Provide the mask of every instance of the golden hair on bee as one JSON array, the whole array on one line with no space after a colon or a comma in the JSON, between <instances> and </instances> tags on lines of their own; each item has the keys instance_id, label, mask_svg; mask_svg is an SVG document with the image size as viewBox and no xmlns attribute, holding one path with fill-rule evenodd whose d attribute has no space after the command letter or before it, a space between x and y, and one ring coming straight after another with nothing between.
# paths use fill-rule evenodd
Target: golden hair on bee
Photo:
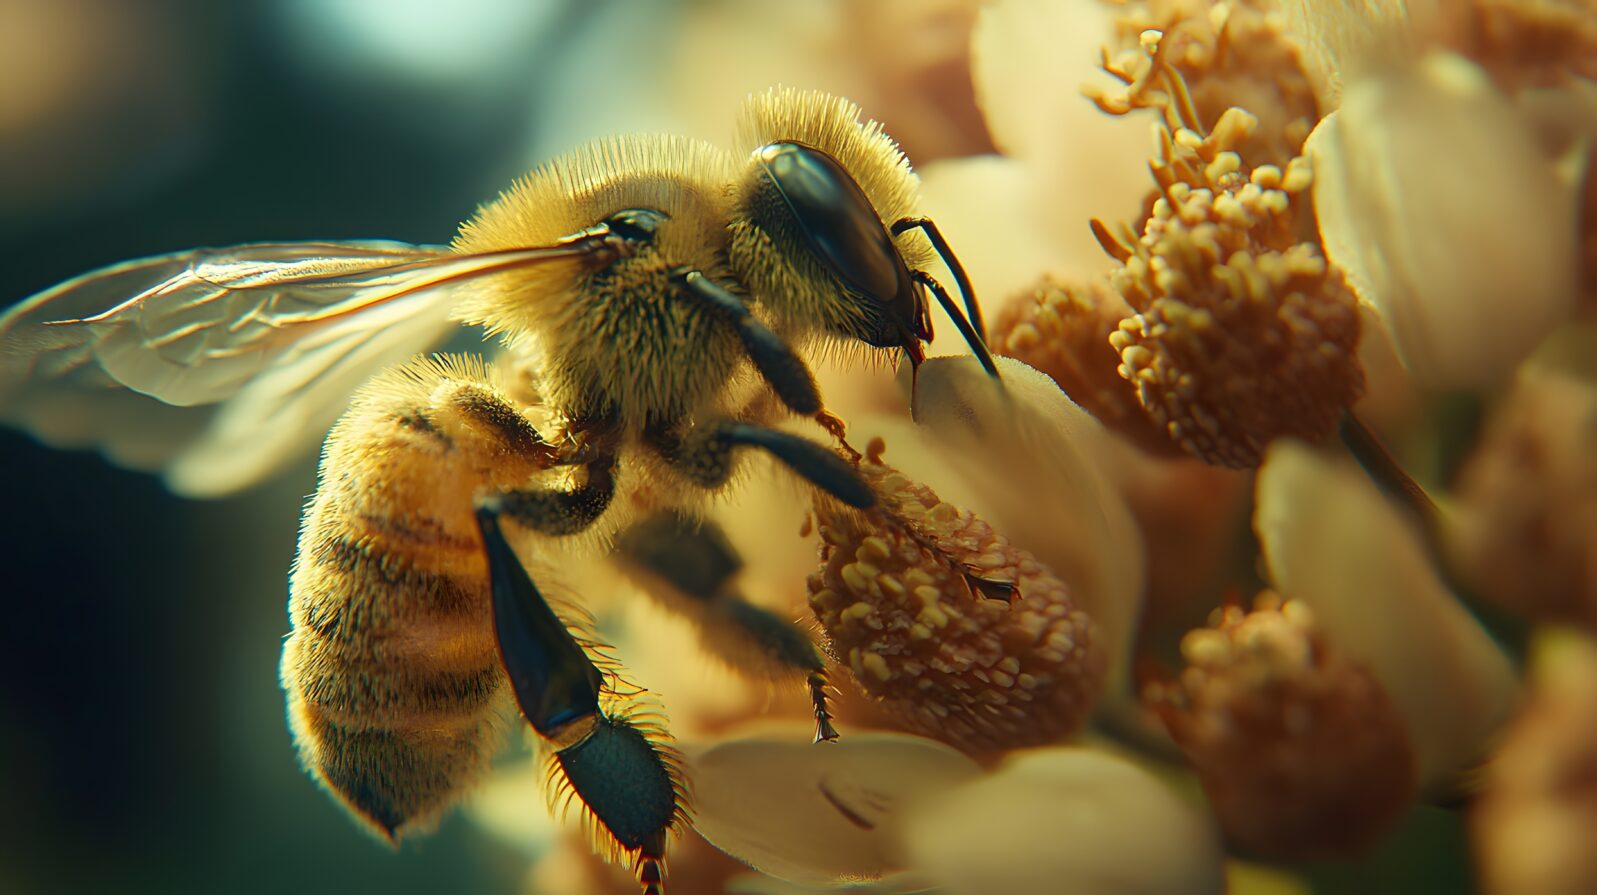
<instances>
[{"instance_id":1,"label":"golden hair on bee","mask_svg":"<svg viewBox=\"0 0 1597 895\"><path fill-rule=\"evenodd\" d=\"M463 225L453 247L459 253L478 253L555 243L627 209L648 209L665 215L646 247L596 273L536 268L484 279L465 288L454 313L461 321L508 333L523 353L538 358L538 378L551 403L585 413L584 404L599 394L615 401L620 418L628 421L677 418L704 407L741 359L736 337L719 319L694 302L682 301L669 276L683 266L725 280L725 222L730 212L725 188L734 166L726 152L702 141L670 136L637 135L601 139L537 168Z\"/></svg>"},{"instance_id":2,"label":"golden hair on bee","mask_svg":"<svg viewBox=\"0 0 1597 895\"><path fill-rule=\"evenodd\" d=\"M432 825L445 809L485 776L514 711L493 632L490 592L481 542L470 523L472 495L480 489L522 484L540 468L549 450L494 386L481 359L468 357L423 358L383 372L362 388L326 441L321 485L306 511L290 588L290 615L295 628L285 643L281 671L294 738L306 768L356 815L390 840Z\"/></svg>"}]
</instances>

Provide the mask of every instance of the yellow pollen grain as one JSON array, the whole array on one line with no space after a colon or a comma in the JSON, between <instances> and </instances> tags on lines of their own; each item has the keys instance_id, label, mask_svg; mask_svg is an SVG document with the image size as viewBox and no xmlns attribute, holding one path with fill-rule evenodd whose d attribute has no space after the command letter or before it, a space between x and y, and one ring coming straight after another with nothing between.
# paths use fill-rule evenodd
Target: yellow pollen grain
<instances>
[{"instance_id":1,"label":"yellow pollen grain","mask_svg":"<svg viewBox=\"0 0 1597 895\"><path fill-rule=\"evenodd\" d=\"M1251 182L1265 189L1275 189L1281 185L1283 173L1278 166L1265 164L1254 169L1249 176Z\"/></svg>"},{"instance_id":2,"label":"yellow pollen grain","mask_svg":"<svg viewBox=\"0 0 1597 895\"><path fill-rule=\"evenodd\" d=\"M841 622L847 622L863 619L871 615L875 608L870 604L864 601L860 601L852 604L842 611L839 616Z\"/></svg>"},{"instance_id":3,"label":"yellow pollen grain","mask_svg":"<svg viewBox=\"0 0 1597 895\"><path fill-rule=\"evenodd\" d=\"M937 588L927 584L915 586L914 591L915 596L921 600L923 607L930 608L935 608L940 601L941 593Z\"/></svg>"},{"instance_id":4,"label":"yellow pollen grain","mask_svg":"<svg viewBox=\"0 0 1597 895\"><path fill-rule=\"evenodd\" d=\"M1184 658L1192 665L1211 665L1225 661L1230 653L1229 639L1224 633L1211 629L1199 629L1190 632L1181 639L1180 650Z\"/></svg>"},{"instance_id":5,"label":"yellow pollen grain","mask_svg":"<svg viewBox=\"0 0 1597 895\"><path fill-rule=\"evenodd\" d=\"M1017 676L1016 680L1020 687L1026 690L1030 690L1035 689L1040 682L1036 676L1029 673L1022 673Z\"/></svg>"},{"instance_id":6,"label":"yellow pollen grain","mask_svg":"<svg viewBox=\"0 0 1597 895\"><path fill-rule=\"evenodd\" d=\"M1015 679L1012 675L996 669L989 673L993 683L1006 688L1010 687L1015 683Z\"/></svg>"},{"instance_id":7,"label":"yellow pollen grain","mask_svg":"<svg viewBox=\"0 0 1597 895\"><path fill-rule=\"evenodd\" d=\"M842 566L841 576L850 589L857 593L868 591L868 578L860 572L859 568L854 564Z\"/></svg>"},{"instance_id":8,"label":"yellow pollen grain","mask_svg":"<svg viewBox=\"0 0 1597 895\"><path fill-rule=\"evenodd\" d=\"M873 580L878 578L882 574L882 570L877 566L871 563L863 561L858 561L852 565L856 572L867 580Z\"/></svg>"},{"instance_id":9,"label":"yellow pollen grain","mask_svg":"<svg viewBox=\"0 0 1597 895\"><path fill-rule=\"evenodd\" d=\"M1009 674L1018 674L1021 666L1018 660L1012 656L1007 656L998 662L998 667Z\"/></svg>"},{"instance_id":10,"label":"yellow pollen grain","mask_svg":"<svg viewBox=\"0 0 1597 895\"><path fill-rule=\"evenodd\" d=\"M1313 184L1313 173L1311 164L1306 157L1298 157L1289 162L1285 173L1280 184L1280 188L1289 193L1298 193L1307 189Z\"/></svg>"},{"instance_id":11,"label":"yellow pollen grain","mask_svg":"<svg viewBox=\"0 0 1597 895\"><path fill-rule=\"evenodd\" d=\"M909 636L912 640L924 640L930 638L932 634L932 630L926 625L918 622L912 624L908 632Z\"/></svg>"},{"instance_id":12,"label":"yellow pollen grain","mask_svg":"<svg viewBox=\"0 0 1597 895\"><path fill-rule=\"evenodd\" d=\"M861 560L870 560L878 562L888 559L891 555L890 545L882 538L874 536L864 538L856 555Z\"/></svg>"},{"instance_id":13,"label":"yellow pollen grain","mask_svg":"<svg viewBox=\"0 0 1597 895\"><path fill-rule=\"evenodd\" d=\"M902 582L892 575L884 573L877 580L882 590L894 597L901 597L907 593L907 589Z\"/></svg>"},{"instance_id":14,"label":"yellow pollen grain","mask_svg":"<svg viewBox=\"0 0 1597 895\"><path fill-rule=\"evenodd\" d=\"M929 605L922 609L916 616L917 622L930 627L943 628L949 623L949 617L943 610L934 605Z\"/></svg>"},{"instance_id":15,"label":"yellow pollen grain","mask_svg":"<svg viewBox=\"0 0 1597 895\"><path fill-rule=\"evenodd\" d=\"M880 655L874 652L867 651L860 654L860 661L865 671L879 680L885 682L893 676L886 660Z\"/></svg>"}]
</instances>

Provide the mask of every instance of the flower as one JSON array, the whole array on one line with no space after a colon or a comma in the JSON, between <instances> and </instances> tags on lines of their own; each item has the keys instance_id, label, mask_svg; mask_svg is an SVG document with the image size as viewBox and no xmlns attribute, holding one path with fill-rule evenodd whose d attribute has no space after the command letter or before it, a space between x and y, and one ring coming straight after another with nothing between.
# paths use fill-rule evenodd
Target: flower
<instances>
[{"instance_id":1,"label":"flower","mask_svg":"<svg viewBox=\"0 0 1597 895\"><path fill-rule=\"evenodd\" d=\"M876 440L859 468L877 495L878 506L859 513L825 499L817 499L818 524L823 543L820 569L809 578L810 604L827 634L831 654L849 665L856 684L910 729L974 753L1052 743L1082 727L1101 687L1105 662L1101 635L1089 615L1076 608L1064 583L1026 551L1016 548L975 515L943 501L927 486L910 481L882 461L883 442Z\"/></svg>"},{"instance_id":2,"label":"flower","mask_svg":"<svg viewBox=\"0 0 1597 895\"><path fill-rule=\"evenodd\" d=\"M810 747L802 693L782 693L772 728L739 729L758 693L739 683L723 705L672 670L637 675L685 689L664 699L687 733L699 833L767 876L746 891L811 892L846 884L874 891L1032 891L1071 886L1118 892L1219 891L1223 847L1282 861L1281 876L1296 881L1298 860L1347 860L1388 843L1409 808L1465 789L1521 697L1515 661L1464 605L1435 548L1447 544L1469 582L1508 582L1514 610L1542 618L1532 598L1579 578L1581 452L1573 421L1545 419L1584 406L1582 393L1530 378L1522 360L1565 326L1585 285L1578 211L1591 130L1565 111L1582 108L1587 20L1562 2L1534 14L1491 0L1433 17L1382 3L1138 0L1107 6L999 0L976 17L969 71L995 154L977 154L975 135L921 169L926 203L987 301L1001 386L969 358L932 358L897 382L818 370L828 406L844 420L880 506L858 513L790 485L752 489L713 511L731 543L752 560L734 588L779 611L805 595L832 658L839 743ZM1440 504L1440 528L1422 529L1335 452L1331 437L1358 406ZM1434 444L1462 457L1469 438L1436 410L1435 389L1472 389L1485 404L1516 369L1520 381L1454 488L1449 462L1415 463ZM1131 672L1214 604L1218 591L1253 592L1269 588L1248 610L1229 602L1180 640L1181 671L1131 696ZM837 24L816 16L789 42L792 62ZM1143 766L1087 745L1107 733L1143 753ZM1538 466L1504 465L1527 437L1545 448ZM680 666L680 631L659 638L658 660ZM820 544L770 534L798 529L807 509ZM1556 550L1526 550L1525 531L1551 531ZM1515 225L1507 231L1463 212L1480 204ZM1117 82L1079 90L1094 61ZM1251 484L1254 537L1242 529ZM913 121L937 104L907 102ZM652 615L634 629L655 640Z\"/></svg>"},{"instance_id":3,"label":"flower","mask_svg":"<svg viewBox=\"0 0 1597 895\"><path fill-rule=\"evenodd\" d=\"M1364 666L1348 661L1319 629L1307 607L1265 591L1250 611L1234 605L1215 610L1210 626L1190 631L1180 644L1186 666L1175 680L1149 685L1144 694L1194 766L1228 840L1259 855L1297 859L1365 853L1407 810L1415 789L1415 761L1406 726L1384 688Z\"/></svg>"},{"instance_id":4,"label":"flower","mask_svg":"<svg viewBox=\"0 0 1597 895\"><path fill-rule=\"evenodd\" d=\"M1580 182L1597 122L1586 81L1579 79L1580 54L1567 51L1590 35L1590 15L1559 4L1510 4L1482 1L1412 18L1395 12L1361 21L1345 7L1328 3L1316 57L1329 69L1347 72L1337 89L1339 106L1322 120L1307 144L1316 168L1315 202L1327 256L1345 271L1356 292L1380 312L1410 373L1425 388L1479 390L1502 381L1556 325L1572 316L1578 292ZM1563 29L1516 27L1544 11L1559 10L1570 27L1562 40L1541 39Z\"/></svg>"},{"instance_id":5,"label":"flower","mask_svg":"<svg viewBox=\"0 0 1597 895\"><path fill-rule=\"evenodd\" d=\"M1489 737L1503 724L1517 702L1518 688L1514 670L1505 653L1450 593L1414 523L1356 471L1322 457L1300 443L1284 441L1274 445L1259 475L1254 521L1275 590L1308 606L1329 644L1352 661L1368 668L1386 691L1407 724L1422 788L1446 787L1483 756Z\"/></svg>"},{"instance_id":6,"label":"flower","mask_svg":"<svg viewBox=\"0 0 1597 895\"><path fill-rule=\"evenodd\" d=\"M1460 474L1457 511L1448 541L1452 563L1484 595L1525 617L1597 626L1597 462L1597 386L1566 371L1535 366L1522 371L1492 417L1477 448Z\"/></svg>"},{"instance_id":7,"label":"flower","mask_svg":"<svg viewBox=\"0 0 1597 895\"><path fill-rule=\"evenodd\" d=\"M1471 824L1484 891L1498 895L1509 893L1573 893L1591 891L1597 884L1597 857L1590 848L1590 833L1597 821L1597 800L1590 784L1597 752L1597 649L1589 638L1567 633L1543 638L1537 646L1531 698L1510 728L1482 780L1483 793L1471 811Z\"/></svg>"},{"instance_id":8,"label":"flower","mask_svg":"<svg viewBox=\"0 0 1597 895\"><path fill-rule=\"evenodd\" d=\"M911 736L876 734L818 749L783 738L750 738L717 745L696 759L705 837L764 871L809 886L876 881L883 889L967 893L1050 891L1062 885L1119 893L1205 893L1224 889L1219 855L1211 826L1154 776L1125 760L1091 748L1045 748L1018 753L989 774L950 748Z\"/></svg>"}]
</instances>

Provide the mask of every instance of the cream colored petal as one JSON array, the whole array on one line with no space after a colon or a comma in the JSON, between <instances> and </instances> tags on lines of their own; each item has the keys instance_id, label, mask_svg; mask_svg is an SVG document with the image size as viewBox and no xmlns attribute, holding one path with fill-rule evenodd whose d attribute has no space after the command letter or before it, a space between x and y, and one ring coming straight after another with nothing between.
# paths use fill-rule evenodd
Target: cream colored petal
<instances>
[{"instance_id":1,"label":"cream colored petal","mask_svg":"<svg viewBox=\"0 0 1597 895\"><path fill-rule=\"evenodd\" d=\"M530 856L540 856L551 850L567 828L549 810L543 762L530 758L495 772L488 784L477 791L465 805L465 814L471 821L503 842Z\"/></svg>"},{"instance_id":2,"label":"cream colored petal","mask_svg":"<svg viewBox=\"0 0 1597 895\"><path fill-rule=\"evenodd\" d=\"M1335 109L1340 100L1344 78L1355 77L1410 51L1420 35L1431 30L1436 19L1440 0L1276 0L1276 5L1288 29L1298 37L1303 47L1302 61L1323 109Z\"/></svg>"},{"instance_id":3,"label":"cream colored petal","mask_svg":"<svg viewBox=\"0 0 1597 895\"><path fill-rule=\"evenodd\" d=\"M1481 69L1453 54L1430 53L1414 64L1348 83L1340 110L1322 120L1307 144L1315 162L1314 198L1328 258L1344 269L1362 298L1378 306L1405 363L1422 387L1472 390L1496 383L1532 350L1556 323L1568 317L1575 301L1575 193L1512 104L1494 89Z\"/></svg>"},{"instance_id":4,"label":"cream colored petal","mask_svg":"<svg viewBox=\"0 0 1597 895\"><path fill-rule=\"evenodd\" d=\"M920 368L914 399L915 416L928 457L906 457L913 449L898 448L909 436L888 437L887 462L924 481L949 501L979 513L1014 544L1034 554L1065 581L1077 606L1085 610L1103 632L1112 684L1123 681L1129 657L1129 645L1141 607L1145 574L1142 540L1124 500L1108 483L1092 452L1112 439L1093 418L1069 400L1052 380L1013 358L997 358L1005 387L1000 393L972 357L931 358Z\"/></svg>"},{"instance_id":5,"label":"cream colored petal","mask_svg":"<svg viewBox=\"0 0 1597 895\"><path fill-rule=\"evenodd\" d=\"M810 744L808 726L782 734L723 743L707 750L691 761L696 830L718 848L769 875L801 884L820 885L876 879L903 868L895 833L897 820L921 799L978 776L979 766L957 751L928 739L898 734L850 734L833 744Z\"/></svg>"},{"instance_id":6,"label":"cream colored petal","mask_svg":"<svg viewBox=\"0 0 1597 895\"><path fill-rule=\"evenodd\" d=\"M1029 164L1009 158L989 155L939 161L922 168L922 201L926 214L935 220L971 277L989 322L997 318L1000 307L1032 286L1040 275L1048 272L1065 273L1104 267L1107 260L1090 235L1083 215L1070 222L1082 233L1073 241L1063 216L1046 217L1039 214L1039 205L1046 204ZM964 351L960 334L937 312L934 351ZM940 272L933 272L941 281L947 278Z\"/></svg>"},{"instance_id":7,"label":"cream colored petal","mask_svg":"<svg viewBox=\"0 0 1597 895\"><path fill-rule=\"evenodd\" d=\"M1159 781L1130 762L1095 750L1056 748L1020 753L1006 762L996 773L931 799L905 824L905 845L912 867L934 881L946 895L1065 892L1098 895L1201 895L1224 891L1221 857L1212 825Z\"/></svg>"},{"instance_id":8,"label":"cream colored petal","mask_svg":"<svg viewBox=\"0 0 1597 895\"><path fill-rule=\"evenodd\" d=\"M1332 642L1345 654L1371 667L1409 723L1423 787L1444 782L1482 756L1484 743L1514 708L1518 691L1515 673L1503 651L1459 604L1441 580L1414 526L1355 468L1330 461L1298 442L1282 441L1272 447L1259 473L1255 525L1273 582L1285 596L1307 603Z\"/></svg>"},{"instance_id":9,"label":"cream colored petal","mask_svg":"<svg viewBox=\"0 0 1597 895\"><path fill-rule=\"evenodd\" d=\"M1149 188L1145 166L1130 161L1146 157L1148 118L1121 119L1103 114L1080 92L1086 82L1117 83L1100 70L1101 52L1111 35L1112 10L1106 4L1044 0L1000 0L983 9L972 38L972 67L977 96L996 146L1007 155L1041 163L1040 170L1059 163L1107 163L1102 171L1087 167L1066 169L1078 183L1083 170L1114 179L1112 164L1131 169L1139 191Z\"/></svg>"},{"instance_id":10,"label":"cream colored petal","mask_svg":"<svg viewBox=\"0 0 1597 895\"><path fill-rule=\"evenodd\" d=\"M1150 148L1151 115L1141 112L1121 117L1107 116L1082 95L1081 87L1088 82L1112 83L1099 67L1101 49L1109 37L1111 10L1107 4L1048 0L1002 0L982 10L972 41L972 67L977 96L996 146L1026 166L1026 214L1012 217L995 212L976 217L988 230L988 238L1045 239L1057 246L1061 257L1047 267L1013 272L1024 284L1047 270L1083 274L1109 265L1086 224L1092 216L1116 221L1138 207L1151 185L1145 161ZM986 193L969 193L966 201L980 204ZM978 288L991 291L997 287L978 280Z\"/></svg>"},{"instance_id":11,"label":"cream colored petal","mask_svg":"<svg viewBox=\"0 0 1597 895\"><path fill-rule=\"evenodd\" d=\"M818 885L805 885L775 878L752 872L729 880L726 887L726 895L831 895L839 890L838 884ZM923 878L910 873L895 873L869 883L849 883L845 890L852 895L908 895L916 893L933 891Z\"/></svg>"}]
</instances>

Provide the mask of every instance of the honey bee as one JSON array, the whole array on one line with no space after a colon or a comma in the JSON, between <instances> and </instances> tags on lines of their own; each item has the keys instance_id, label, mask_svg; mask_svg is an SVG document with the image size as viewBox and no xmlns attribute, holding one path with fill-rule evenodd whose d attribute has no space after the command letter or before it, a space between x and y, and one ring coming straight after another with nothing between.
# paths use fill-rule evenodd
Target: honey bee
<instances>
[{"instance_id":1,"label":"honey bee","mask_svg":"<svg viewBox=\"0 0 1597 895\"><path fill-rule=\"evenodd\" d=\"M383 242L256 244L148 258L89 273L30 299L0 319L0 416L56 445L96 444L124 465L163 469L171 487L192 494L222 493L260 477L339 416L325 440L316 494L305 511L290 587L291 630L280 665L291 728L305 768L358 818L390 841L427 826L480 782L516 714L546 745L553 793L579 802L602 855L631 862L644 892L663 891L665 838L687 824L682 774L660 717L628 697L617 668L564 609L558 614L533 582L572 544L616 544L626 563L681 595L676 609L720 619L716 636L743 640L755 662L805 683L813 701L818 741L832 739L825 664L815 646L789 623L726 594L720 583L738 562L692 513L732 478L739 447L762 449L811 486L848 506L870 507L875 496L845 457L842 423L826 411L804 355L827 347L896 353L918 366L931 333L928 293L945 308L990 373L996 375L969 280L934 224L916 213L917 178L894 142L849 101L819 93L779 90L751 97L741 113L738 152L675 136L607 138L537 168L464 224L450 248ZM495 358L419 355L462 324L502 336L504 348ZM812 417L837 444L829 446L774 426L787 416ZM927 269L939 255L962 293L962 309ZM708 566L683 559L707 548Z\"/></svg>"}]
</instances>

